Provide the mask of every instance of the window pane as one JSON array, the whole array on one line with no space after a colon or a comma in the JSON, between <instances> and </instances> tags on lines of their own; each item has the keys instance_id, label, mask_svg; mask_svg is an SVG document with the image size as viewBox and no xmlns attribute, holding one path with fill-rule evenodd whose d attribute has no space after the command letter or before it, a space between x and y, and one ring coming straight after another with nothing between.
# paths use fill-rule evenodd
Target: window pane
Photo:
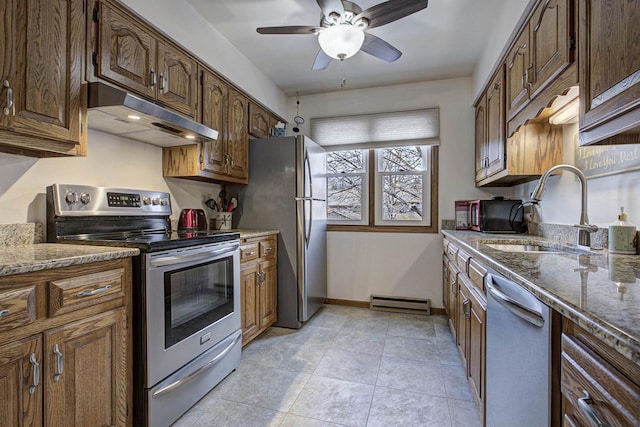
<instances>
[{"instance_id":1,"label":"window pane","mask_svg":"<svg viewBox=\"0 0 640 427\"><path fill-rule=\"evenodd\" d=\"M362 219L362 176L346 176L344 177L329 177L327 181L327 196L328 200L327 207L327 220L341 220L358 221Z\"/></svg>"},{"instance_id":2,"label":"window pane","mask_svg":"<svg viewBox=\"0 0 640 427\"><path fill-rule=\"evenodd\" d=\"M363 172L363 151L359 150L350 150L346 151L327 152L327 173L359 173Z\"/></svg>"},{"instance_id":3,"label":"window pane","mask_svg":"<svg viewBox=\"0 0 640 427\"><path fill-rule=\"evenodd\" d=\"M423 163L421 147L395 147L397 148L382 149L382 159L381 172L393 172L406 171L423 170Z\"/></svg>"},{"instance_id":4,"label":"window pane","mask_svg":"<svg viewBox=\"0 0 640 427\"><path fill-rule=\"evenodd\" d=\"M410 221L422 221L422 209L423 179L422 175L384 175L382 178L383 187L382 202L382 219L387 220Z\"/></svg>"}]
</instances>

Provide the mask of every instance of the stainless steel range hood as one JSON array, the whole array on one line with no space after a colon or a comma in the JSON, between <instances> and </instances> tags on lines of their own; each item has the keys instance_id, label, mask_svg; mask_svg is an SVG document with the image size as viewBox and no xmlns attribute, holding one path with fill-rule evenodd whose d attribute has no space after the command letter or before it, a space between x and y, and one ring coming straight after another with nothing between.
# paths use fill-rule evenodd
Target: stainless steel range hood
<instances>
[{"instance_id":1,"label":"stainless steel range hood","mask_svg":"<svg viewBox=\"0 0 640 427\"><path fill-rule=\"evenodd\" d=\"M218 131L210 128L164 108L151 102L130 94L123 90L101 82L93 82L88 84L88 127L93 129L163 147L192 144L214 140L218 139Z\"/></svg>"}]
</instances>

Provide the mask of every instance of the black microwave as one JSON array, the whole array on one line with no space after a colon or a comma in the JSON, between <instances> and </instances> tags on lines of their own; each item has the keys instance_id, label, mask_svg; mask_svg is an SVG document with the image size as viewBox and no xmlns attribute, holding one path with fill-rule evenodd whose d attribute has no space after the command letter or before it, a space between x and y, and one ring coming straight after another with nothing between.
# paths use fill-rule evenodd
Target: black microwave
<instances>
[{"instance_id":1,"label":"black microwave","mask_svg":"<svg viewBox=\"0 0 640 427\"><path fill-rule=\"evenodd\" d=\"M469 228L473 230L491 233L522 233L527 231L523 218L523 214L524 208L521 200L495 199L489 200L474 200L468 202L469 208Z\"/></svg>"}]
</instances>

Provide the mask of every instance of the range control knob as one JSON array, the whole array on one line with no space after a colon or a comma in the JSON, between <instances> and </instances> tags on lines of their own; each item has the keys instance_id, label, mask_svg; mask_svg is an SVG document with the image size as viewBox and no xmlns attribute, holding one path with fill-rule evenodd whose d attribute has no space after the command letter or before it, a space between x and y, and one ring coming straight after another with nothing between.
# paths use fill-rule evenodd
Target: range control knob
<instances>
[{"instance_id":1,"label":"range control knob","mask_svg":"<svg viewBox=\"0 0 640 427\"><path fill-rule=\"evenodd\" d=\"M65 199L68 202L66 203L72 204L76 203L78 200L78 196L76 192L71 191L66 194Z\"/></svg>"},{"instance_id":2,"label":"range control knob","mask_svg":"<svg viewBox=\"0 0 640 427\"><path fill-rule=\"evenodd\" d=\"M160 204L163 206L164 206L168 205L169 201L168 198L163 198L160 200Z\"/></svg>"},{"instance_id":3,"label":"range control knob","mask_svg":"<svg viewBox=\"0 0 640 427\"><path fill-rule=\"evenodd\" d=\"M80 199L81 203L86 205L92 201L92 197L90 193L83 193L80 197Z\"/></svg>"},{"instance_id":4,"label":"range control knob","mask_svg":"<svg viewBox=\"0 0 640 427\"><path fill-rule=\"evenodd\" d=\"M152 204L154 205L158 205L160 203L160 199L156 197L157 198L153 198L152 200Z\"/></svg>"},{"instance_id":5,"label":"range control knob","mask_svg":"<svg viewBox=\"0 0 640 427\"><path fill-rule=\"evenodd\" d=\"M144 196L142 200L143 204L145 205L149 205L151 202L151 198L147 196Z\"/></svg>"}]
</instances>

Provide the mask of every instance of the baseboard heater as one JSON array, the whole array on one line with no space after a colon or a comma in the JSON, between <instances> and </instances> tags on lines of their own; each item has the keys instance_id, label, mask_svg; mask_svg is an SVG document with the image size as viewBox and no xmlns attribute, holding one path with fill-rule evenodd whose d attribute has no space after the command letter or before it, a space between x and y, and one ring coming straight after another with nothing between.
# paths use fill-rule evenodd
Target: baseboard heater
<instances>
[{"instance_id":1,"label":"baseboard heater","mask_svg":"<svg viewBox=\"0 0 640 427\"><path fill-rule=\"evenodd\" d=\"M371 294L370 299L370 309L373 310L397 312L414 314L429 315L431 310L430 305L430 300L415 298L378 295Z\"/></svg>"}]
</instances>

